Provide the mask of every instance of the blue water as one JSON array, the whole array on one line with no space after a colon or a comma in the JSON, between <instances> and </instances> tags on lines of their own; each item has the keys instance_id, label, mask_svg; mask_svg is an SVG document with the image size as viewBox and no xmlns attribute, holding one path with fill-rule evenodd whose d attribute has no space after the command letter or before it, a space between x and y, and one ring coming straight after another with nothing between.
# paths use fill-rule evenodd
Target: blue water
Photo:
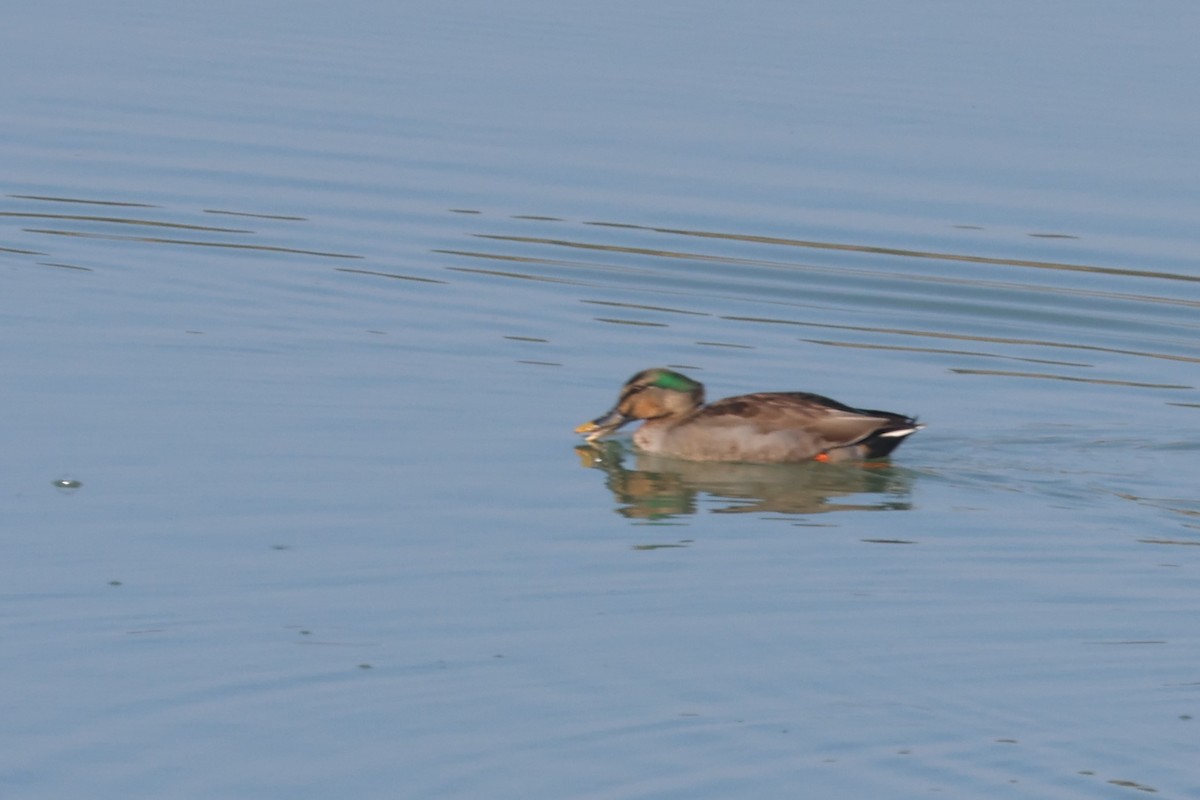
<instances>
[{"instance_id":1,"label":"blue water","mask_svg":"<svg viewBox=\"0 0 1200 800\"><path fill-rule=\"evenodd\" d=\"M1200 287L1196 150L1200 116L1188 79L1199 68L1191 4L865 4L816 10L787 3L638 5L210 3L194 8L67 2L11 9L0 35L0 256L6 424L0 427L3 659L0 788L5 797L585 797L1193 797L1200 793L1197 611ZM919 415L926 424L884 467L699 465L645 457L623 440L582 452L572 427L605 411L632 372L669 364L705 382L711 397L768 389L819 391L854 405Z\"/></svg>"}]
</instances>

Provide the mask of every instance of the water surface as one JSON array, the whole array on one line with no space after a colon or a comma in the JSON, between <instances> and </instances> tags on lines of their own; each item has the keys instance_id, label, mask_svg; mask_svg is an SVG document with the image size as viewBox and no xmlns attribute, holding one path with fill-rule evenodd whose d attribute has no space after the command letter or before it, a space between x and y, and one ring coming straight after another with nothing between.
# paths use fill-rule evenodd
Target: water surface
<instances>
[{"instance_id":1,"label":"water surface","mask_svg":"<svg viewBox=\"0 0 1200 800\"><path fill-rule=\"evenodd\" d=\"M7 415L0 437L6 553L1 601L7 648L0 784L11 797L912 797L1195 797L1197 616L1200 278L1194 183L1200 116L1185 77L1198 69L1190 4L1056 6L877 4L819 11L770 2L748 11L692 4L576 9L536 2L413 8L380 3L209 4L189 11L133 2L97 8L73 2L16 10L0 41L6 123L0 135L0 300ZM631 452L627 439L582 452L571 428L606 409L629 374L667 364L704 381L711 397L768 389L819 391L851 404L919 415L927 425L884 466L682 464Z\"/></svg>"}]
</instances>

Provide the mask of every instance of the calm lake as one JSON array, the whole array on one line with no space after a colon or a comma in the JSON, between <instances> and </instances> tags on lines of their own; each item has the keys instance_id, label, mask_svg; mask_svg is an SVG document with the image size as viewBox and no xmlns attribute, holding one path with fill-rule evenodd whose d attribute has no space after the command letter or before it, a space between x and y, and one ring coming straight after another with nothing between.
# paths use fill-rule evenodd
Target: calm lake
<instances>
[{"instance_id":1,"label":"calm lake","mask_svg":"<svg viewBox=\"0 0 1200 800\"><path fill-rule=\"evenodd\" d=\"M1200 7L1192 3L654 3L209 2L201 5L67 0L10 7L0 37L0 315L6 422L0 428L1 795L6 798L587 798L1194 798L1200 795L1200 125ZM572 428L608 409L630 374L667 365L704 382L712 399L756 390L803 390L918 417L926 426L883 464L763 466L681 462L635 453L626 435L587 449Z\"/></svg>"}]
</instances>

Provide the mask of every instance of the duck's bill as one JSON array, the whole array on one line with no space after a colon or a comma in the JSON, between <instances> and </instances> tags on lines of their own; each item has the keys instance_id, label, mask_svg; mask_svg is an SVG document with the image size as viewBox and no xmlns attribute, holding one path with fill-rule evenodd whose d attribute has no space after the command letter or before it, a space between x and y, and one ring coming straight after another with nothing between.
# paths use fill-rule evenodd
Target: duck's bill
<instances>
[{"instance_id":1,"label":"duck's bill","mask_svg":"<svg viewBox=\"0 0 1200 800\"><path fill-rule=\"evenodd\" d=\"M588 442L594 441L617 430L629 420L615 409L600 417L582 424L575 429L575 433L584 435Z\"/></svg>"}]
</instances>

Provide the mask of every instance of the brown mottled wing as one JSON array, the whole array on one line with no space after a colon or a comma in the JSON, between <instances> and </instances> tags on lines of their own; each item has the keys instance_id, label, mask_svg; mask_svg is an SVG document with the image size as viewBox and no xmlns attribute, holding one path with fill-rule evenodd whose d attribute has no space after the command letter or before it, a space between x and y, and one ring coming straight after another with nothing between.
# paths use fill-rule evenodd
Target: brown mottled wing
<instances>
[{"instance_id":1,"label":"brown mottled wing","mask_svg":"<svg viewBox=\"0 0 1200 800\"><path fill-rule=\"evenodd\" d=\"M724 417L732 423L735 419L744 424L751 424L761 432L793 430L809 439L822 450L855 444L877 432L896 425L912 423L907 418L886 412L858 410L818 394L796 392L780 393L759 393L727 398L716 402L703 409L698 416L709 419L714 423Z\"/></svg>"}]
</instances>

